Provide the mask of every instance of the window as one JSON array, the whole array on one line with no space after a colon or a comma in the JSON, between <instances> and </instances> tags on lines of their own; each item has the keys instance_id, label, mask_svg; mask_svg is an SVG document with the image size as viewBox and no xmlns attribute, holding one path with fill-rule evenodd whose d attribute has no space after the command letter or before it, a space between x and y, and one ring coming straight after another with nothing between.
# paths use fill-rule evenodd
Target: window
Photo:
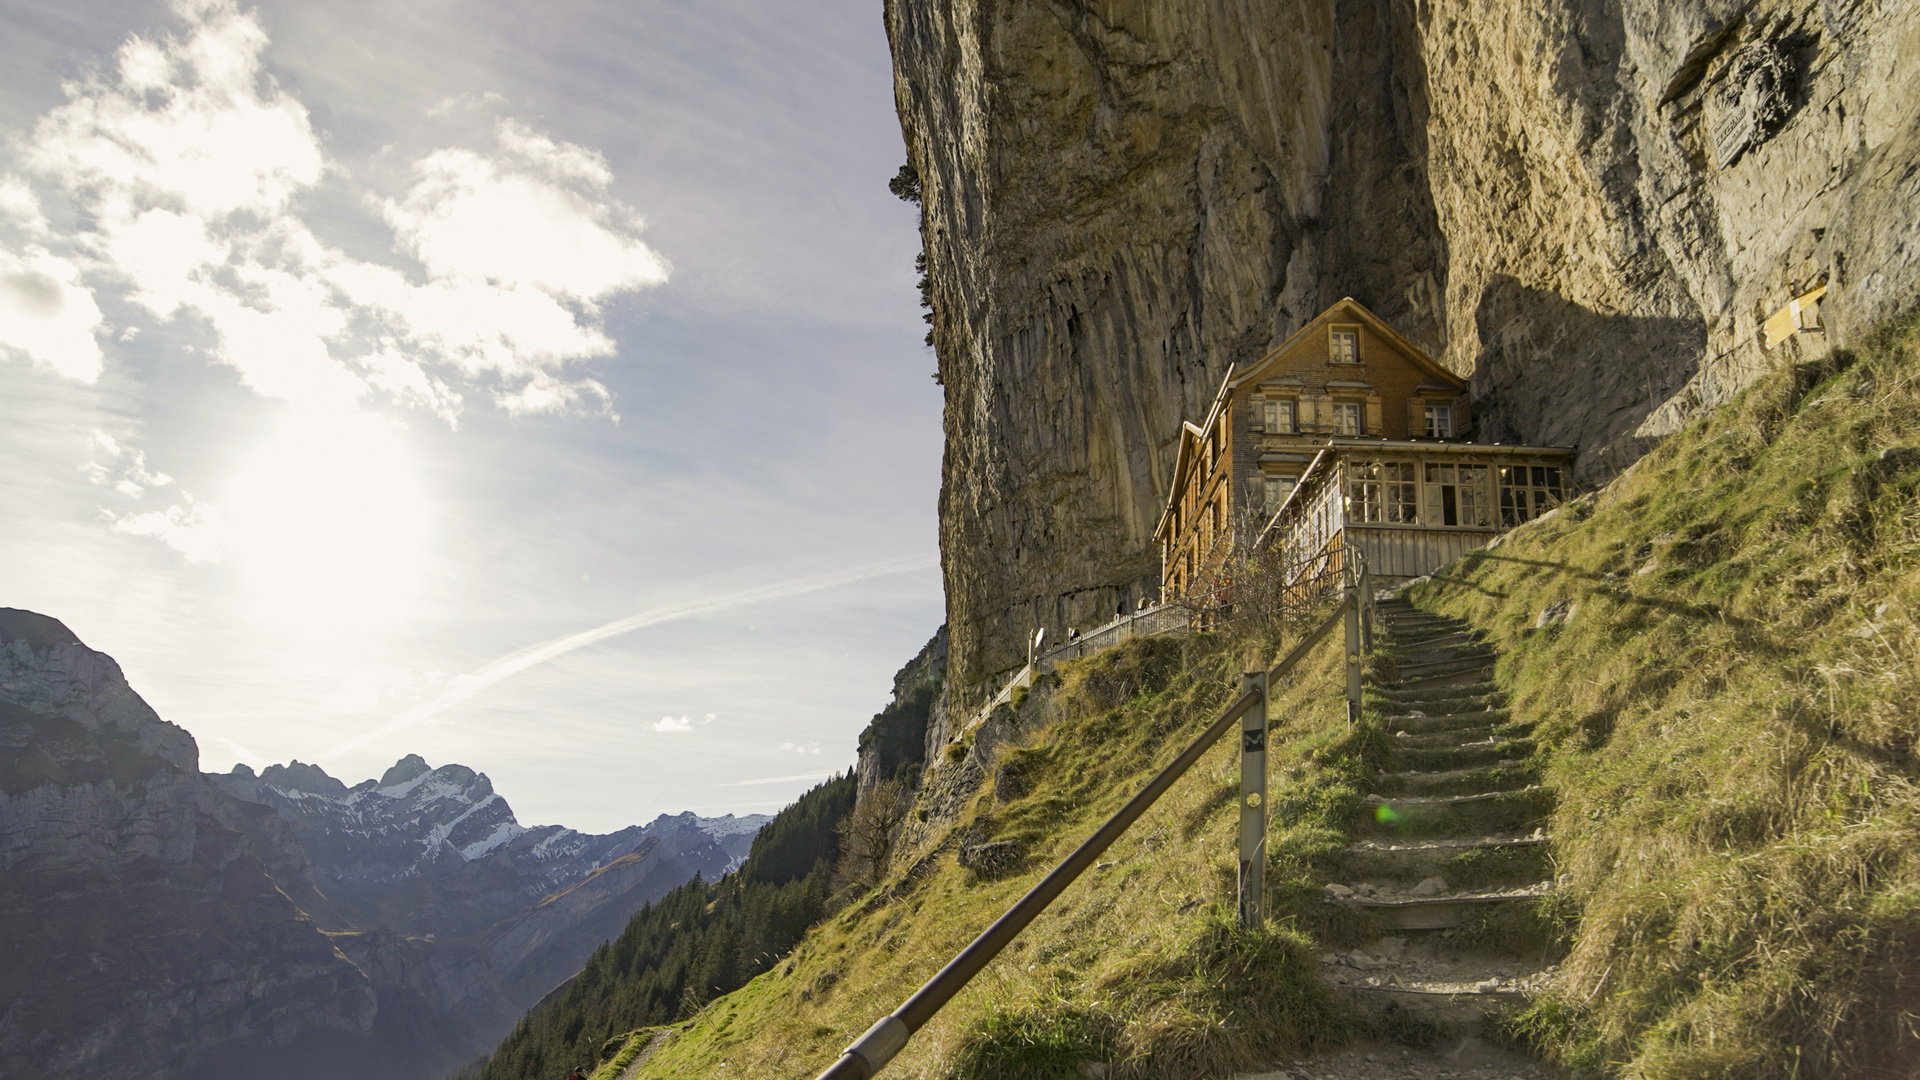
<instances>
[{"instance_id":1,"label":"window","mask_svg":"<svg viewBox=\"0 0 1920 1080\"><path fill-rule=\"evenodd\" d=\"M1425 435L1430 438L1451 438L1453 434L1450 405L1426 404L1425 409Z\"/></svg>"},{"instance_id":2,"label":"window","mask_svg":"<svg viewBox=\"0 0 1920 1080\"><path fill-rule=\"evenodd\" d=\"M1425 468L1426 504L1424 523L1428 525L1461 525L1487 527L1492 524L1488 465L1427 464Z\"/></svg>"},{"instance_id":3,"label":"window","mask_svg":"<svg viewBox=\"0 0 1920 1080\"><path fill-rule=\"evenodd\" d=\"M1270 433L1292 433L1295 429L1295 403L1290 400L1268 400L1263 403L1262 411L1263 421L1263 430Z\"/></svg>"},{"instance_id":4,"label":"window","mask_svg":"<svg viewBox=\"0 0 1920 1080\"><path fill-rule=\"evenodd\" d=\"M1413 524L1416 518L1417 469L1413 462L1357 462L1351 466L1348 489L1348 521L1364 523L1392 523Z\"/></svg>"},{"instance_id":5,"label":"window","mask_svg":"<svg viewBox=\"0 0 1920 1080\"><path fill-rule=\"evenodd\" d=\"M1334 434L1356 436L1364 434L1363 417L1363 406L1359 403L1345 403L1337 402L1332 405Z\"/></svg>"},{"instance_id":6,"label":"window","mask_svg":"<svg viewBox=\"0 0 1920 1080\"><path fill-rule=\"evenodd\" d=\"M1507 527L1515 526L1538 517L1559 505L1563 497L1561 470L1557 467L1537 466L1510 466L1499 468L1499 492L1502 524Z\"/></svg>"},{"instance_id":7,"label":"window","mask_svg":"<svg viewBox=\"0 0 1920 1080\"><path fill-rule=\"evenodd\" d=\"M1330 362L1337 364L1358 364L1360 360L1358 347L1359 335L1357 327L1334 327L1330 333Z\"/></svg>"},{"instance_id":8,"label":"window","mask_svg":"<svg viewBox=\"0 0 1920 1080\"><path fill-rule=\"evenodd\" d=\"M1270 513L1277 512L1297 482L1297 478L1292 476L1282 476L1268 475L1263 477L1264 495L1264 509Z\"/></svg>"}]
</instances>

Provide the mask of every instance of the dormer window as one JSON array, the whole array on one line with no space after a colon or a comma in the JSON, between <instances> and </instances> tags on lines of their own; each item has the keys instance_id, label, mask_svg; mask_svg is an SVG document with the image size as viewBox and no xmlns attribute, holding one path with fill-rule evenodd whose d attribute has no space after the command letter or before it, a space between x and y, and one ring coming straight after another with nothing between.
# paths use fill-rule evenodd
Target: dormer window
<instances>
[{"instance_id":1,"label":"dormer window","mask_svg":"<svg viewBox=\"0 0 1920 1080\"><path fill-rule=\"evenodd\" d=\"M1453 437L1453 426L1450 406L1441 404L1427 404L1424 409L1425 417L1425 433L1427 437L1444 439Z\"/></svg>"},{"instance_id":2,"label":"dormer window","mask_svg":"<svg viewBox=\"0 0 1920 1080\"><path fill-rule=\"evenodd\" d=\"M1360 364L1359 341L1359 326L1333 326L1330 331L1330 362L1336 364Z\"/></svg>"}]
</instances>

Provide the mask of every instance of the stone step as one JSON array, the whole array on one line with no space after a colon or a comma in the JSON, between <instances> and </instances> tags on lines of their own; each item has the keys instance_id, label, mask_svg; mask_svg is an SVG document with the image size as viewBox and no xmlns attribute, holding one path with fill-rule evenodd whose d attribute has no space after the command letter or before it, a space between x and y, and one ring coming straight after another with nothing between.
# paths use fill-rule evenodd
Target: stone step
<instances>
[{"instance_id":1,"label":"stone step","mask_svg":"<svg viewBox=\"0 0 1920 1080\"><path fill-rule=\"evenodd\" d=\"M1391 644L1397 647L1413 646L1425 641L1471 633L1474 629L1468 624L1449 620L1417 625L1389 625L1384 628L1386 637Z\"/></svg>"},{"instance_id":2,"label":"stone step","mask_svg":"<svg viewBox=\"0 0 1920 1080\"><path fill-rule=\"evenodd\" d=\"M1405 693L1471 686L1483 686L1489 690L1494 687L1488 675L1494 665L1487 661L1461 671L1433 673L1401 678L1395 688Z\"/></svg>"},{"instance_id":3,"label":"stone step","mask_svg":"<svg viewBox=\"0 0 1920 1080\"><path fill-rule=\"evenodd\" d=\"M1435 620L1461 621L1455 617L1410 606L1402 606L1389 603L1376 605L1376 609L1387 620L1393 622Z\"/></svg>"},{"instance_id":4,"label":"stone step","mask_svg":"<svg viewBox=\"0 0 1920 1080\"><path fill-rule=\"evenodd\" d=\"M1390 702L1416 707L1423 712L1433 712L1435 707L1451 707L1459 703L1480 702L1492 707L1499 707L1504 697L1490 682L1485 689L1470 686L1408 691L1402 691L1389 687L1376 685L1370 687L1371 692Z\"/></svg>"},{"instance_id":5,"label":"stone step","mask_svg":"<svg viewBox=\"0 0 1920 1080\"><path fill-rule=\"evenodd\" d=\"M1392 761L1400 771L1439 771L1532 757L1536 744L1531 738L1508 738L1490 737L1484 740L1448 746L1398 748L1392 751Z\"/></svg>"},{"instance_id":6,"label":"stone step","mask_svg":"<svg viewBox=\"0 0 1920 1080\"><path fill-rule=\"evenodd\" d=\"M1383 795L1444 795L1467 794L1524 788L1538 781L1538 768L1526 762L1502 761L1491 764L1482 764L1450 769L1383 772L1375 777L1376 792Z\"/></svg>"},{"instance_id":7,"label":"stone step","mask_svg":"<svg viewBox=\"0 0 1920 1080\"><path fill-rule=\"evenodd\" d=\"M1549 840L1543 828L1528 834L1492 834L1462 838L1454 837L1421 841L1392 839L1357 842L1346 847L1340 857L1342 880L1348 883L1383 880L1417 882L1436 875L1457 886L1470 887L1543 880L1551 873Z\"/></svg>"},{"instance_id":8,"label":"stone step","mask_svg":"<svg viewBox=\"0 0 1920 1080\"><path fill-rule=\"evenodd\" d=\"M1393 896L1389 897L1369 897L1355 896L1339 899L1340 903L1364 910L1375 916L1385 928L1404 930L1434 930L1456 926L1485 912L1489 906L1536 900L1551 891L1551 882L1544 881L1503 889L1452 892L1430 897Z\"/></svg>"},{"instance_id":9,"label":"stone step","mask_svg":"<svg viewBox=\"0 0 1920 1080\"><path fill-rule=\"evenodd\" d=\"M1432 713L1413 712L1385 717L1383 722L1390 733L1406 732L1416 734L1464 730L1470 728L1497 728L1510 722L1510 713L1503 709L1478 709L1469 711Z\"/></svg>"},{"instance_id":10,"label":"stone step","mask_svg":"<svg viewBox=\"0 0 1920 1080\"><path fill-rule=\"evenodd\" d=\"M1387 627L1413 629L1437 625L1467 625L1465 620L1455 617L1426 612L1408 612L1382 611L1382 621Z\"/></svg>"},{"instance_id":11,"label":"stone step","mask_svg":"<svg viewBox=\"0 0 1920 1080\"><path fill-rule=\"evenodd\" d=\"M1453 655L1432 655L1430 659L1417 660L1409 659L1395 659L1390 662L1403 682L1411 678L1420 678L1442 672L1472 670L1490 670L1497 662L1497 654L1484 649L1461 650Z\"/></svg>"},{"instance_id":12,"label":"stone step","mask_svg":"<svg viewBox=\"0 0 1920 1080\"><path fill-rule=\"evenodd\" d=\"M1420 732L1398 731L1391 736L1389 750L1408 750L1449 749L1465 744L1484 743L1494 737L1496 725L1489 722L1475 725L1461 725L1449 728Z\"/></svg>"},{"instance_id":13,"label":"stone step","mask_svg":"<svg viewBox=\"0 0 1920 1080\"><path fill-rule=\"evenodd\" d=\"M1519 789L1444 796L1395 796L1369 795L1363 802L1367 819L1361 831L1370 837L1426 838L1453 837L1493 833L1531 832L1535 827L1544 825L1553 808L1555 798L1541 785L1531 785Z\"/></svg>"},{"instance_id":14,"label":"stone step","mask_svg":"<svg viewBox=\"0 0 1920 1080\"><path fill-rule=\"evenodd\" d=\"M1393 643L1394 651L1437 651L1445 649L1486 643L1485 636L1476 629L1453 633L1449 633L1421 639L1417 641L1402 643L1397 641Z\"/></svg>"}]
</instances>

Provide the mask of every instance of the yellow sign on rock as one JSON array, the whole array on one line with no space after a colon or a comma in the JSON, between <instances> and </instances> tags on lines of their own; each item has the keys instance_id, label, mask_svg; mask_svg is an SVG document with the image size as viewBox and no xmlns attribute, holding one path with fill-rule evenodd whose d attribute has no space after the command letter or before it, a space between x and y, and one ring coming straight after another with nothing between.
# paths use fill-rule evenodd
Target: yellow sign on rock
<instances>
[{"instance_id":1,"label":"yellow sign on rock","mask_svg":"<svg viewBox=\"0 0 1920 1080\"><path fill-rule=\"evenodd\" d=\"M1828 288L1823 284L1808 292L1796 297L1766 320L1762 327L1763 343L1770 350L1797 331L1821 329L1818 303Z\"/></svg>"}]
</instances>

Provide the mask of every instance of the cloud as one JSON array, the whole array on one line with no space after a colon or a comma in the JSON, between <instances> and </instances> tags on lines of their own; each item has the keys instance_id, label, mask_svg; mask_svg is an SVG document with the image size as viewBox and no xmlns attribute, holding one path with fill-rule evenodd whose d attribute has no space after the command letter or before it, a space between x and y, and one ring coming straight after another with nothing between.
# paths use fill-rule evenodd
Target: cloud
<instances>
[{"instance_id":1,"label":"cloud","mask_svg":"<svg viewBox=\"0 0 1920 1080\"><path fill-rule=\"evenodd\" d=\"M662 718L651 727L655 732L680 733L692 731L692 724L688 717L683 716L678 718L668 716Z\"/></svg>"},{"instance_id":2,"label":"cloud","mask_svg":"<svg viewBox=\"0 0 1920 1080\"><path fill-rule=\"evenodd\" d=\"M255 391L305 410L352 411L370 399L391 399L454 423L473 389L514 413L609 407L605 388L567 366L614 351L598 319L601 301L667 280L668 264L641 240L639 216L606 193L613 176L600 154L504 120L490 148L442 148L417 159L410 188L399 200L366 196L393 231L396 258L388 263L354 258L319 241L300 209L299 196L343 170L329 161L306 108L265 72L260 58L269 39L255 15L227 0L179 0L183 37L128 39L112 72L67 85L68 99L37 123L26 159L32 175L75 205L75 229L1 254L0 299L0 340L76 379L96 378L101 360L92 335L102 322L91 289L115 288L156 319L195 316L214 333L215 355ZM0 185L0 210L46 231L28 191Z\"/></svg>"},{"instance_id":3,"label":"cloud","mask_svg":"<svg viewBox=\"0 0 1920 1080\"><path fill-rule=\"evenodd\" d=\"M185 502L160 510L126 514L112 518L112 532L158 539L193 563L217 563L223 561L228 548L228 524L216 509L198 502L183 492Z\"/></svg>"},{"instance_id":4,"label":"cloud","mask_svg":"<svg viewBox=\"0 0 1920 1080\"><path fill-rule=\"evenodd\" d=\"M801 754L808 754L817 755L821 753L821 748L819 742L810 742L804 745L791 742L783 742L780 747L781 750Z\"/></svg>"},{"instance_id":5,"label":"cloud","mask_svg":"<svg viewBox=\"0 0 1920 1080\"><path fill-rule=\"evenodd\" d=\"M160 510L122 512L101 508L114 533L155 538L181 554L191 563L217 563L223 560L230 540L229 525L219 511L176 488L178 503ZM89 442L109 463L91 460L81 467L92 482L128 499L141 499L154 490L173 486L173 477L148 469L144 452L130 448L106 432L94 430Z\"/></svg>"},{"instance_id":6,"label":"cloud","mask_svg":"<svg viewBox=\"0 0 1920 1080\"><path fill-rule=\"evenodd\" d=\"M471 698L504 679L588 645L654 625L729 608L787 598L872 578L937 566L936 558L925 556L887 561L711 595L691 601L663 606L581 632L528 647L499 658L455 681L453 686L425 704L402 713L375 730L340 743L323 755L326 760L405 730Z\"/></svg>"},{"instance_id":7,"label":"cloud","mask_svg":"<svg viewBox=\"0 0 1920 1080\"><path fill-rule=\"evenodd\" d=\"M65 377L91 384L102 371L103 355L95 334L104 321L91 292L80 283L80 269L70 260L53 255L46 247L29 239L44 237L49 229L33 193L16 177L0 177L0 237L8 241L0 249L0 351L13 350L48 366Z\"/></svg>"}]
</instances>

